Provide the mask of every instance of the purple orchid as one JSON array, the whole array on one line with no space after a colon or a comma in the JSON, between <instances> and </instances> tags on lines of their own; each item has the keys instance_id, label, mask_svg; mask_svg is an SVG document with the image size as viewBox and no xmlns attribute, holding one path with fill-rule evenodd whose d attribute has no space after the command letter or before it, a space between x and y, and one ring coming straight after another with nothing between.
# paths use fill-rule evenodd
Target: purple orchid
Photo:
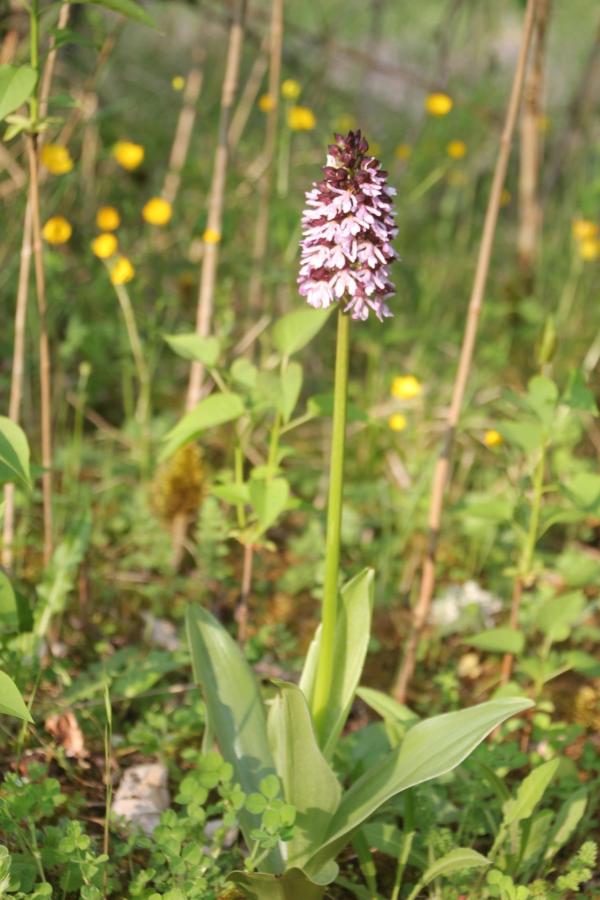
<instances>
[{"instance_id":1,"label":"purple orchid","mask_svg":"<svg viewBox=\"0 0 600 900\"><path fill-rule=\"evenodd\" d=\"M389 280L388 265L398 256L390 244L396 234L392 199L397 192L387 184L387 175L376 158L367 155L368 143L358 130L349 132L347 136L335 135L336 143L328 147L327 163L323 168L324 178L306 194L306 208L302 218L301 265L298 281L300 293L312 307L325 308L338 301L344 302L344 311L350 312L353 319L366 320L371 309L381 321L392 314L384 301L394 293L394 287Z\"/></svg>"}]
</instances>

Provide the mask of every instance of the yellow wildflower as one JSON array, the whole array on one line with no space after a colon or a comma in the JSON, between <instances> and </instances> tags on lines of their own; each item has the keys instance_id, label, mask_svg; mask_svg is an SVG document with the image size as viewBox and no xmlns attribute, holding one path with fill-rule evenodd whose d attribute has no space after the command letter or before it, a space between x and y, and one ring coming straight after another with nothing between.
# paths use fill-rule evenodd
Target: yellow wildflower
<instances>
[{"instance_id":1,"label":"yellow wildflower","mask_svg":"<svg viewBox=\"0 0 600 900\"><path fill-rule=\"evenodd\" d=\"M143 163L145 152L143 146L129 141L119 141L114 145L112 153L118 164L127 170L131 171L139 167Z\"/></svg>"},{"instance_id":2,"label":"yellow wildflower","mask_svg":"<svg viewBox=\"0 0 600 900\"><path fill-rule=\"evenodd\" d=\"M575 238L579 240L583 240L595 238L598 233L598 226L594 221L583 219L575 219L572 224L572 231Z\"/></svg>"},{"instance_id":3,"label":"yellow wildflower","mask_svg":"<svg viewBox=\"0 0 600 900\"><path fill-rule=\"evenodd\" d=\"M214 244L218 243L221 239L221 234L216 230L211 228L207 228L203 235L203 239L205 243Z\"/></svg>"},{"instance_id":4,"label":"yellow wildflower","mask_svg":"<svg viewBox=\"0 0 600 900\"><path fill-rule=\"evenodd\" d=\"M422 392L422 386L418 379L413 375L405 375L394 378L391 388L391 395L402 400L410 400L419 396Z\"/></svg>"},{"instance_id":5,"label":"yellow wildflower","mask_svg":"<svg viewBox=\"0 0 600 900\"><path fill-rule=\"evenodd\" d=\"M503 442L503 438L499 431L495 429L490 429L485 432L483 439L484 444L489 448L494 448L500 446Z\"/></svg>"},{"instance_id":6,"label":"yellow wildflower","mask_svg":"<svg viewBox=\"0 0 600 900\"><path fill-rule=\"evenodd\" d=\"M594 261L600 257L600 239L593 237L595 238L589 238L581 241L579 245L579 254L581 259L585 261Z\"/></svg>"},{"instance_id":7,"label":"yellow wildflower","mask_svg":"<svg viewBox=\"0 0 600 900\"><path fill-rule=\"evenodd\" d=\"M54 216L47 220L43 227L42 232L43 238L49 243L55 245L66 243L70 238L72 234L72 227L68 220L62 216Z\"/></svg>"},{"instance_id":8,"label":"yellow wildflower","mask_svg":"<svg viewBox=\"0 0 600 900\"><path fill-rule=\"evenodd\" d=\"M453 140L448 143L446 150L449 157L455 160L462 159L467 153L467 144L461 140Z\"/></svg>"},{"instance_id":9,"label":"yellow wildflower","mask_svg":"<svg viewBox=\"0 0 600 900\"><path fill-rule=\"evenodd\" d=\"M91 247L94 254L101 259L107 259L114 255L118 247L118 241L115 235L109 232L98 235L91 243Z\"/></svg>"},{"instance_id":10,"label":"yellow wildflower","mask_svg":"<svg viewBox=\"0 0 600 900\"><path fill-rule=\"evenodd\" d=\"M288 111L288 115L287 119L289 128L295 131L306 131L314 129L316 125L316 120L314 114L310 108L303 106L296 105L291 107Z\"/></svg>"},{"instance_id":11,"label":"yellow wildflower","mask_svg":"<svg viewBox=\"0 0 600 900\"><path fill-rule=\"evenodd\" d=\"M388 420L388 424L390 428L394 431L398 432L402 431L406 428L407 424L407 419L403 414L398 412L392 415Z\"/></svg>"},{"instance_id":12,"label":"yellow wildflower","mask_svg":"<svg viewBox=\"0 0 600 900\"><path fill-rule=\"evenodd\" d=\"M177 75L172 78L171 83L172 89L179 92L183 90L185 86L185 80L183 76Z\"/></svg>"},{"instance_id":13,"label":"yellow wildflower","mask_svg":"<svg viewBox=\"0 0 600 900\"><path fill-rule=\"evenodd\" d=\"M119 256L112 267L110 273L111 282L115 285L123 285L131 281L135 274L135 270L130 260L124 256Z\"/></svg>"},{"instance_id":14,"label":"yellow wildflower","mask_svg":"<svg viewBox=\"0 0 600 900\"><path fill-rule=\"evenodd\" d=\"M142 210L142 216L144 220L150 224L160 226L165 225L170 221L172 214L172 208L170 203L162 197L153 197L145 204Z\"/></svg>"},{"instance_id":15,"label":"yellow wildflower","mask_svg":"<svg viewBox=\"0 0 600 900\"><path fill-rule=\"evenodd\" d=\"M295 100L300 96L301 90L301 85L294 79L285 79L281 85L281 94L284 99L289 100Z\"/></svg>"},{"instance_id":16,"label":"yellow wildflower","mask_svg":"<svg viewBox=\"0 0 600 900\"><path fill-rule=\"evenodd\" d=\"M355 129L357 124L355 117L347 113L343 113L336 117L333 123L334 130L343 133Z\"/></svg>"},{"instance_id":17,"label":"yellow wildflower","mask_svg":"<svg viewBox=\"0 0 600 900\"><path fill-rule=\"evenodd\" d=\"M275 103L273 97L268 93L260 96L258 103L259 109L263 112L267 113L274 109Z\"/></svg>"},{"instance_id":18,"label":"yellow wildflower","mask_svg":"<svg viewBox=\"0 0 600 900\"><path fill-rule=\"evenodd\" d=\"M412 147L407 143L400 143L395 149L394 154L397 160L406 161L411 157L412 153Z\"/></svg>"},{"instance_id":19,"label":"yellow wildflower","mask_svg":"<svg viewBox=\"0 0 600 900\"><path fill-rule=\"evenodd\" d=\"M55 144L46 144L42 146L40 156L42 163L51 174L58 175L69 173L73 168L73 161L67 147Z\"/></svg>"},{"instance_id":20,"label":"yellow wildflower","mask_svg":"<svg viewBox=\"0 0 600 900\"><path fill-rule=\"evenodd\" d=\"M96 216L96 226L102 231L115 231L119 226L121 221L119 212L113 206L106 206L98 209Z\"/></svg>"},{"instance_id":21,"label":"yellow wildflower","mask_svg":"<svg viewBox=\"0 0 600 900\"><path fill-rule=\"evenodd\" d=\"M439 117L447 115L451 110L453 106L453 99L446 94L441 92L429 94L425 101L425 109L430 115Z\"/></svg>"}]
</instances>

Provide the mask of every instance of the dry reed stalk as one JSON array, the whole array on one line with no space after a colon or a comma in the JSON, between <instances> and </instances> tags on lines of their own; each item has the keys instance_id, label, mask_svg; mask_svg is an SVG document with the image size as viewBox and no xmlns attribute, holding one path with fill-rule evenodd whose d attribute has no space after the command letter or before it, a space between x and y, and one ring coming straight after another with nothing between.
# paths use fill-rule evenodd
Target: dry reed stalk
<instances>
[{"instance_id":1,"label":"dry reed stalk","mask_svg":"<svg viewBox=\"0 0 600 900\"><path fill-rule=\"evenodd\" d=\"M11 29L4 35L0 49L0 65L11 64L15 57L19 42L19 32L15 29Z\"/></svg>"},{"instance_id":2,"label":"dry reed stalk","mask_svg":"<svg viewBox=\"0 0 600 900\"><path fill-rule=\"evenodd\" d=\"M196 333L203 337L209 336L211 326L218 261L229 151L229 135L233 106L237 90L244 34L247 0L238 0L230 26L228 48L222 87L218 139L214 162L208 205L206 231L211 239L204 242L196 318ZM172 565L175 570L179 569L182 561L186 534L189 522L187 516L179 514L173 518L171 535L173 548ZM192 410L201 399L204 368L200 362L193 362L191 366L185 405L186 412Z\"/></svg>"},{"instance_id":3,"label":"dry reed stalk","mask_svg":"<svg viewBox=\"0 0 600 900\"><path fill-rule=\"evenodd\" d=\"M228 139L230 120L237 88L243 42L246 7L246 0L238 0L230 29L229 42L222 90L218 142L215 154L212 180L209 198L206 230L211 240L205 241L197 308L196 333L202 337L208 336L211 328L215 287L219 253L219 242L221 233L225 190L229 153ZM200 362L194 362L191 367L185 409L190 410L196 406L201 396L204 367Z\"/></svg>"},{"instance_id":4,"label":"dry reed stalk","mask_svg":"<svg viewBox=\"0 0 600 900\"><path fill-rule=\"evenodd\" d=\"M24 218L14 325L14 337L9 406L9 417L13 422L19 423L23 391L25 364L25 338L29 280L33 241L33 206L32 199L33 181L30 181L30 191ZM12 568L15 512L13 485L6 485L5 490L5 501L2 548L2 564L7 568ZM55 32L52 36L42 76L39 99L39 112L41 119L46 115L57 53ZM48 562L52 547L51 476L49 485L44 472L44 561ZM47 334L43 337L42 318L40 314L40 369L47 367L48 380L50 363ZM67 27L69 15L69 3L64 3L60 10L57 25L59 31ZM41 390L49 409L44 412L44 400L42 400L42 423L49 419L50 386L49 381ZM51 434L44 435L44 424L42 424L42 434L46 444L42 457L52 459ZM38 232L40 227L39 218L39 184L37 188L38 209ZM43 292L43 305L45 311L45 292ZM36 281L39 285L38 274L36 267ZM37 158L35 164L37 184ZM47 497L48 489L50 493L49 503ZM29 161L31 175L31 157Z\"/></svg>"},{"instance_id":5,"label":"dry reed stalk","mask_svg":"<svg viewBox=\"0 0 600 900\"><path fill-rule=\"evenodd\" d=\"M453 442L461 410L473 356L478 325L486 285L502 193L526 70L527 62L539 0L528 0L524 19L520 49L499 147L483 229L458 365L446 425L445 435L434 473L430 504L428 545L422 568L419 596L413 612L412 626L405 645L404 654L392 692L399 702L405 702L408 689L415 669L417 648L428 618L435 584L436 560L445 492L448 483Z\"/></svg>"},{"instance_id":6,"label":"dry reed stalk","mask_svg":"<svg viewBox=\"0 0 600 900\"><path fill-rule=\"evenodd\" d=\"M99 144L99 135L95 120L98 107L98 95L94 92L86 92L79 99L83 115L83 134L81 143L80 162L80 174L83 197L83 206L89 212L96 199L96 168Z\"/></svg>"},{"instance_id":7,"label":"dry reed stalk","mask_svg":"<svg viewBox=\"0 0 600 900\"><path fill-rule=\"evenodd\" d=\"M38 148L36 135L28 135L27 142L30 181L29 200L31 211L34 266L39 324L40 403L42 455L42 479L44 535L43 540L43 557L45 566L50 562L53 549L52 522L52 432L51 391L51 369L50 352L47 325L47 306L42 244L40 202L38 171Z\"/></svg>"},{"instance_id":8,"label":"dry reed stalk","mask_svg":"<svg viewBox=\"0 0 600 900\"><path fill-rule=\"evenodd\" d=\"M51 36L47 55L41 81L39 99L39 116L42 120L47 116L49 99L52 81L54 73L58 49L56 46L56 31ZM67 27L70 13L70 2L64 2L61 6L56 27L55 25L56 30L64 30Z\"/></svg>"},{"instance_id":9,"label":"dry reed stalk","mask_svg":"<svg viewBox=\"0 0 600 900\"><path fill-rule=\"evenodd\" d=\"M252 270L249 285L248 301L250 310L255 311L259 309L262 294L264 265L268 244L269 209L272 190L272 174L277 135L280 90L284 0L272 0L272 9L270 35L270 52L268 92L273 104L266 114L266 120L263 153L265 165L259 184L259 199L252 253Z\"/></svg>"},{"instance_id":10,"label":"dry reed stalk","mask_svg":"<svg viewBox=\"0 0 600 900\"><path fill-rule=\"evenodd\" d=\"M248 637L248 604L251 591L254 551L253 544L244 544L243 566L242 573L240 598L236 609L235 616L238 627L237 635L238 643L244 644Z\"/></svg>"},{"instance_id":11,"label":"dry reed stalk","mask_svg":"<svg viewBox=\"0 0 600 900\"><path fill-rule=\"evenodd\" d=\"M262 81L267 70L268 64L267 49L269 45L269 39L267 34L263 39L257 56L250 71L235 111L232 116L229 131L229 149L231 153L238 145L251 113L255 105Z\"/></svg>"},{"instance_id":12,"label":"dry reed stalk","mask_svg":"<svg viewBox=\"0 0 600 900\"><path fill-rule=\"evenodd\" d=\"M27 202L23 226L14 326L14 340L8 417L15 422L19 423L23 391L25 364L25 341L29 278L31 266L32 247L31 204ZM4 489L4 511L2 553L2 565L10 571L13 564L13 552L15 509L14 485L8 483Z\"/></svg>"},{"instance_id":13,"label":"dry reed stalk","mask_svg":"<svg viewBox=\"0 0 600 900\"><path fill-rule=\"evenodd\" d=\"M524 86L520 127L519 180L518 190L519 200L519 222L517 240L517 251L520 268L527 279L531 279L538 252L539 237L542 223L542 211L539 194L540 169L543 150L543 138L541 126L544 86L544 74L547 28L550 11L550 0L540 0L533 39L532 59L527 78Z\"/></svg>"},{"instance_id":14,"label":"dry reed stalk","mask_svg":"<svg viewBox=\"0 0 600 900\"><path fill-rule=\"evenodd\" d=\"M182 105L176 127L168 164L167 171L160 195L173 206L180 186L182 169L187 159L197 113L197 104L202 87L203 77L203 70L197 66L190 70L186 79Z\"/></svg>"}]
</instances>

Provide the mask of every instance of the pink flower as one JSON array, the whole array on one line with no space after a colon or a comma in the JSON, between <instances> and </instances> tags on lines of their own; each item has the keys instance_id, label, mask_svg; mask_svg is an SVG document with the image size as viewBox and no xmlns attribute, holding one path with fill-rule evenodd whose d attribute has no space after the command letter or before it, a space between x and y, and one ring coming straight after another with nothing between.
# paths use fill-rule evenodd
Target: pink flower
<instances>
[{"instance_id":1,"label":"pink flower","mask_svg":"<svg viewBox=\"0 0 600 900\"><path fill-rule=\"evenodd\" d=\"M339 300L354 319L366 320L371 310L381 320L392 315L385 301L395 292L389 279L388 266L397 256L390 243L396 234L392 199L396 191L387 184L387 175L376 158L367 155L368 144L359 131L350 131L346 137L336 134L336 143L328 147L327 165L323 168L324 178L306 194L306 207L302 219L301 263L298 281L299 292L312 307L326 308Z\"/></svg>"}]
</instances>

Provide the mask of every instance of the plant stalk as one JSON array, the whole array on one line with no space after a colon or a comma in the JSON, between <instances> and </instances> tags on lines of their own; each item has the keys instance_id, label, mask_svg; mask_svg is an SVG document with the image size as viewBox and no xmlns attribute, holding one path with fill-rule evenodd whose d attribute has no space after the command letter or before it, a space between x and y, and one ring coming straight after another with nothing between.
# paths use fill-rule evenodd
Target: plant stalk
<instances>
[{"instance_id":1,"label":"plant stalk","mask_svg":"<svg viewBox=\"0 0 600 900\"><path fill-rule=\"evenodd\" d=\"M449 480L453 443L462 407L474 352L479 320L486 286L502 194L526 71L527 61L539 0L528 0L523 27L521 46L515 72L503 130L500 142L484 224L459 360L443 443L435 468L430 502L428 547L423 564L419 596L413 612L413 622L405 645L404 654L393 689L393 695L400 702L405 702L409 686L415 669L418 646L427 621L435 586L437 553L446 488Z\"/></svg>"},{"instance_id":2,"label":"plant stalk","mask_svg":"<svg viewBox=\"0 0 600 900\"><path fill-rule=\"evenodd\" d=\"M338 592L344 464L349 356L350 317L339 306L338 314L333 415L326 541L325 578L322 611L322 626L312 711L317 735L322 743L326 737L322 732L327 711L333 673L335 636L338 610Z\"/></svg>"}]
</instances>

